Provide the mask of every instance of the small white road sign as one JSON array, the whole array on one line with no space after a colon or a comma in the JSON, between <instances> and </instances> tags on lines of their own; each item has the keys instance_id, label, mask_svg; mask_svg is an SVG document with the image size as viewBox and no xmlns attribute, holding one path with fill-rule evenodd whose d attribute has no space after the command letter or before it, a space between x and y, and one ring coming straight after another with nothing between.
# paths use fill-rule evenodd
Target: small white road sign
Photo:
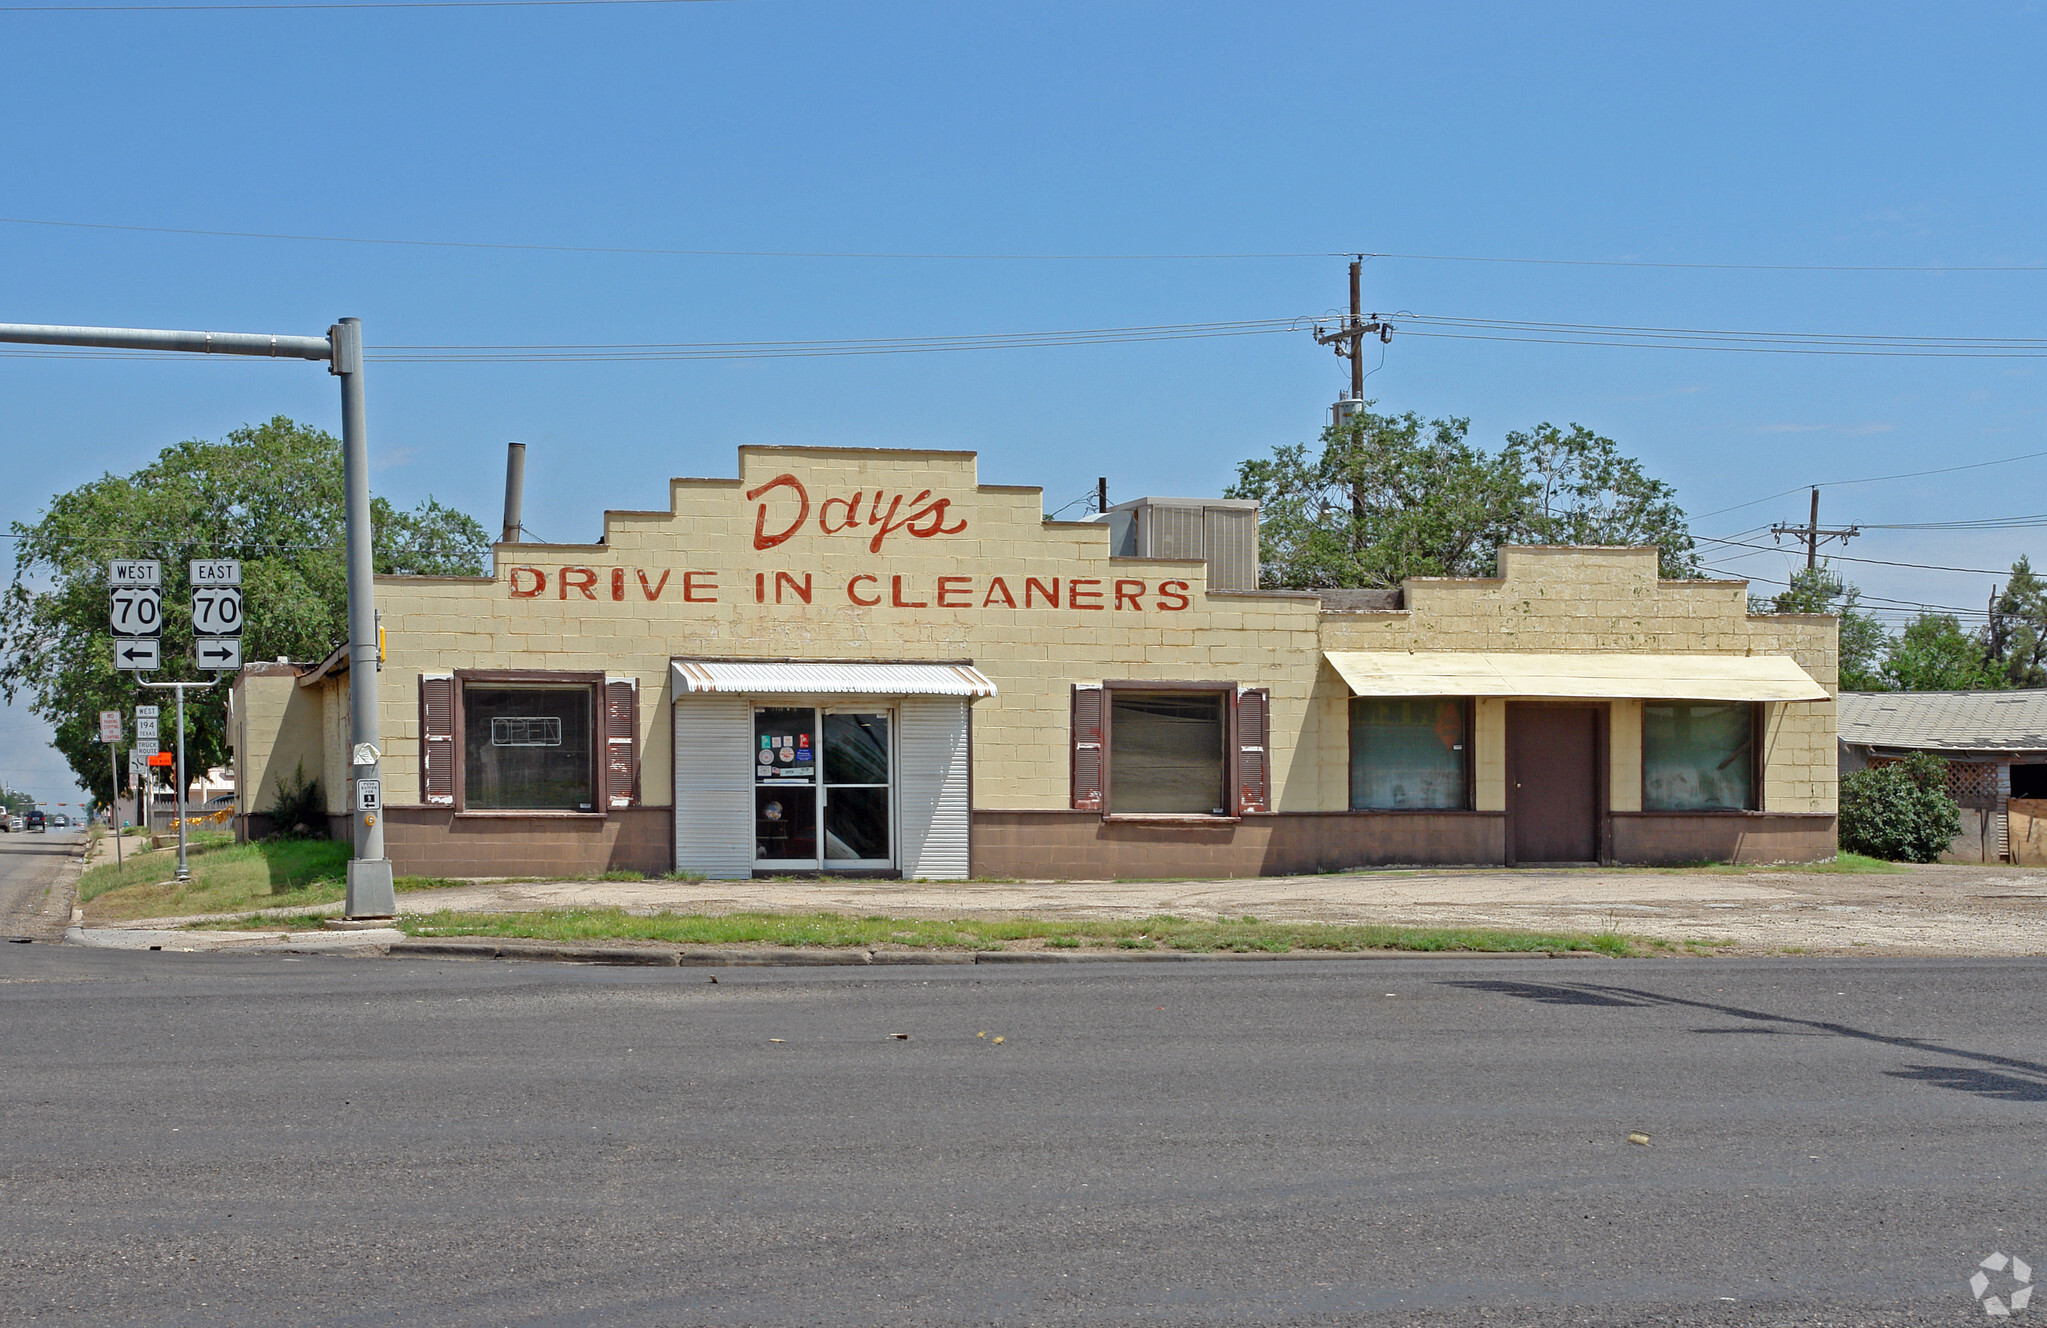
<instances>
[{"instance_id":1,"label":"small white road sign","mask_svg":"<svg viewBox=\"0 0 2047 1328\"><path fill-rule=\"evenodd\" d=\"M159 589L143 587L116 587L110 591L110 623L112 633L118 637L155 637L160 635L162 623L161 593Z\"/></svg>"},{"instance_id":2,"label":"small white road sign","mask_svg":"<svg viewBox=\"0 0 2047 1328\"><path fill-rule=\"evenodd\" d=\"M241 653L239 637L199 637L194 642L196 660L200 668L218 671L238 671L241 666Z\"/></svg>"},{"instance_id":3,"label":"small white road sign","mask_svg":"<svg viewBox=\"0 0 2047 1328\"><path fill-rule=\"evenodd\" d=\"M380 810L381 781L376 779L360 779L355 781L356 799L355 810L359 812L372 812Z\"/></svg>"},{"instance_id":4,"label":"small white road sign","mask_svg":"<svg viewBox=\"0 0 2047 1328\"><path fill-rule=\"evenodd\" d=\"M239 636L243 629L242 592L236 587L207 588L194 585L192 592L192 613L195 635L215 637Z\"/></svg>"},{"instance_id":5,"label":"small white road sign","mask_svg":"<svg viewBox=\"0 0 2047 1328\"><path fill-rule=\"evenodd\" d=\"M118 711L107 710L99 712L100 741L108 743L118 743L122 737L122 729L121 718Z\"/></svg>"},{"instance_id":6,"label":"small white road sign","mask_svg":"<svg viewBox=\"0 0 2047 1328\"><path fill-rule=\"evenodd\" d=\"M153 714L144 716L138 713L136 723L137 741L146 741L154 744L159 738L158 717Z\"/></svg>"},{"instance_id":7,"label":"small white road sign","mask_svg":"<svg viewBox=\"0 0 2047 1328\"><path fill-rule=\"evenodd\" d=\"M143 705L139 704L134 707L134 713L138 721L145 719L154 720L158 718L160 713L159 707L155 705Z\"/></svg>"},{"instance_id":8,"label":"small white road sign","mask_svg":"<svg viewBox=\"0 0 2047 1328\"><path fill-rule=\"evenodd\" d=\"M119 639L114 642L117 668L128 671L153 671L160 667L160 640L151 638Z\"/></svg>"},{"instance_id":9,"label":"small white road sign","mask_svg":"<svg viewBox=\"0 0 2047 1328\"><path fill-rule=\"evenodd\" d=\"M154 735L147 738L138 737L134 743L133 750L141 752L145 756L155 755L160 749L159 741Z\"/></svg>"},{"instance_id":10,"label":"small white road sign","mask_svg":"<svg viewBox=\"0 0 2047 1328\"><path fill-rule=\"evenodd\" d=\"M241 563L236 559L208 559L190 561L190 581L195 590L202 587L237 586L241 585Z\"/></svg>"},{"instance_id":11,"label":"small white road sign","mask_svg":"<svg viewBox=\"0 0 2047 1328\"><path fill-rule=\"evenodd\" d=\"M148 757L154 752L145 752L139 748L129 750L129 767L131 775L139 779L146 776L148 769Z\"/></svg>"},{"instance_id":12,"label":"small white road sign","mask_svg":"<svg viewBox=\"0 0 2047 1328\"><path fill-rule=\"evenodd\" d=\"M158 587L161 583L161 564L154 560L117 560L109 563L108 585L113 586Z\"/></svg>"}]
</instances>

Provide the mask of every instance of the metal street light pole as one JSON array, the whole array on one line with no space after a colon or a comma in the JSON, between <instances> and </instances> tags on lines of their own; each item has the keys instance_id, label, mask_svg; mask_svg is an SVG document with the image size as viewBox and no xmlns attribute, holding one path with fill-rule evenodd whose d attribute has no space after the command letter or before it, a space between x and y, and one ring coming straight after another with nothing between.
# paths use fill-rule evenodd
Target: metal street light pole
<instances>
[{"instance_id":1,"label":"metal street light pole","mask_svg":"<svg viewBox=\"0 0 2047 1328\"><path fill-rule=\"evenodd\" d=\"M349 602L351 733L351 766L355 781L380 788L377 658L365 408L359 319L343 318L324 337L0 323L0 343L73 346L233 355L325 361L341 382ZM395 913L394 872L385 856L380 811L355 812L354 855L347 867L346 917L390 917ZM180 876L183 872L183 827L180 815ZM352 812L358 799L348 799Z\"/></svg>"}]
</instances>

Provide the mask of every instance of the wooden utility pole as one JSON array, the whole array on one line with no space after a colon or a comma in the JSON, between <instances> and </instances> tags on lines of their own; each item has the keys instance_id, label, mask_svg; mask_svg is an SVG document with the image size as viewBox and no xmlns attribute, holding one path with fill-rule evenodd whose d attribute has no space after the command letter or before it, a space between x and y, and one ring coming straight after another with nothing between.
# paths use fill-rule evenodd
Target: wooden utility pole
<instances>
[{"instance_id":1,"label":"wooden utility pole","mask_svg":"<svg viewBox=\"0 0 2047 1328\"><path fill-rule=\"evenodd\" d=\"M1349 317L1341 327L1329 331L1320 325L1315 326L1314 335L1318 343L1332 346L1337 357L1349 359L1351 373L1350 400L1361 400L1364 376L1362 347L1367 336L1376 335L1382 344L1390 342L1394 327L1374 316L1371 321L1364 320L1361 299L1361 271L1363 258L1361 254L1349 264Z\"/></svg>"},{"instance_id":2,"label":"wooden utility pole","mask_svg":"<svg viewBox=\"0 0 2047 1328\"><path fill-rule=\"evenodd\" d=\"M1804 526L1793 526L1780 523L1770 527L1774 539L1790 536L1807 545L1807 572L1816 570L1818 545L1826 540L1839 538L1843 543L1859 534L1859 527L1823 529L1819 526L1820 489L1814 486L1811 491L1809 523Z\"/></svg>"}]
</instances>

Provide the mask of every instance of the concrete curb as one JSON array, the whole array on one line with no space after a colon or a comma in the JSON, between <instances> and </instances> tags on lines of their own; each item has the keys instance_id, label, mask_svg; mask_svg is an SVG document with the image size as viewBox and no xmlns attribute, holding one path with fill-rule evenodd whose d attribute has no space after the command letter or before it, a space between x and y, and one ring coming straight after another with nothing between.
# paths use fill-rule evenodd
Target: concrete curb
<instances>
[{"instance_id":1,"label":"concrete curb","mask_svg":"<svg viewBox=\"0 0 2047 1328\"><path fill-rule=\"evenodd\" d=\"M1356 951L1220 952L1203 953L1127 951L1070 953L1030 951L883 951L810 949L787 947L757 950L679 949L583 946L507 941L451 939L397 941L385 951L392 958L537 960L621 966L742 967L951 966L986 964L1026 965L1106 963L1160 963L1415 959L1420 958L1608 958L1598 951Z\"/></svg>"}]
</instances>

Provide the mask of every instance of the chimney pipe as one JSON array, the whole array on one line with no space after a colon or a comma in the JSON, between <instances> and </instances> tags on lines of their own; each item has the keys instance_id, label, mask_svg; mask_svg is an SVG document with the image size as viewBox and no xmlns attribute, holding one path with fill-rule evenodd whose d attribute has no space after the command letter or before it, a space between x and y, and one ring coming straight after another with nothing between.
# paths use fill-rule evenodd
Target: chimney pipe
<instances>
[{"instance_id":1,"label":"chimney pipe","mask_svg":"<svg viewBox=\"0 0 2047 1328\"><path fill-rule=\"evenodd\" d=\"M526 444L519 442L508 444L508 450L502 543L517 543L521 541L523 484Z\"/></svg>"}]
</instances>

